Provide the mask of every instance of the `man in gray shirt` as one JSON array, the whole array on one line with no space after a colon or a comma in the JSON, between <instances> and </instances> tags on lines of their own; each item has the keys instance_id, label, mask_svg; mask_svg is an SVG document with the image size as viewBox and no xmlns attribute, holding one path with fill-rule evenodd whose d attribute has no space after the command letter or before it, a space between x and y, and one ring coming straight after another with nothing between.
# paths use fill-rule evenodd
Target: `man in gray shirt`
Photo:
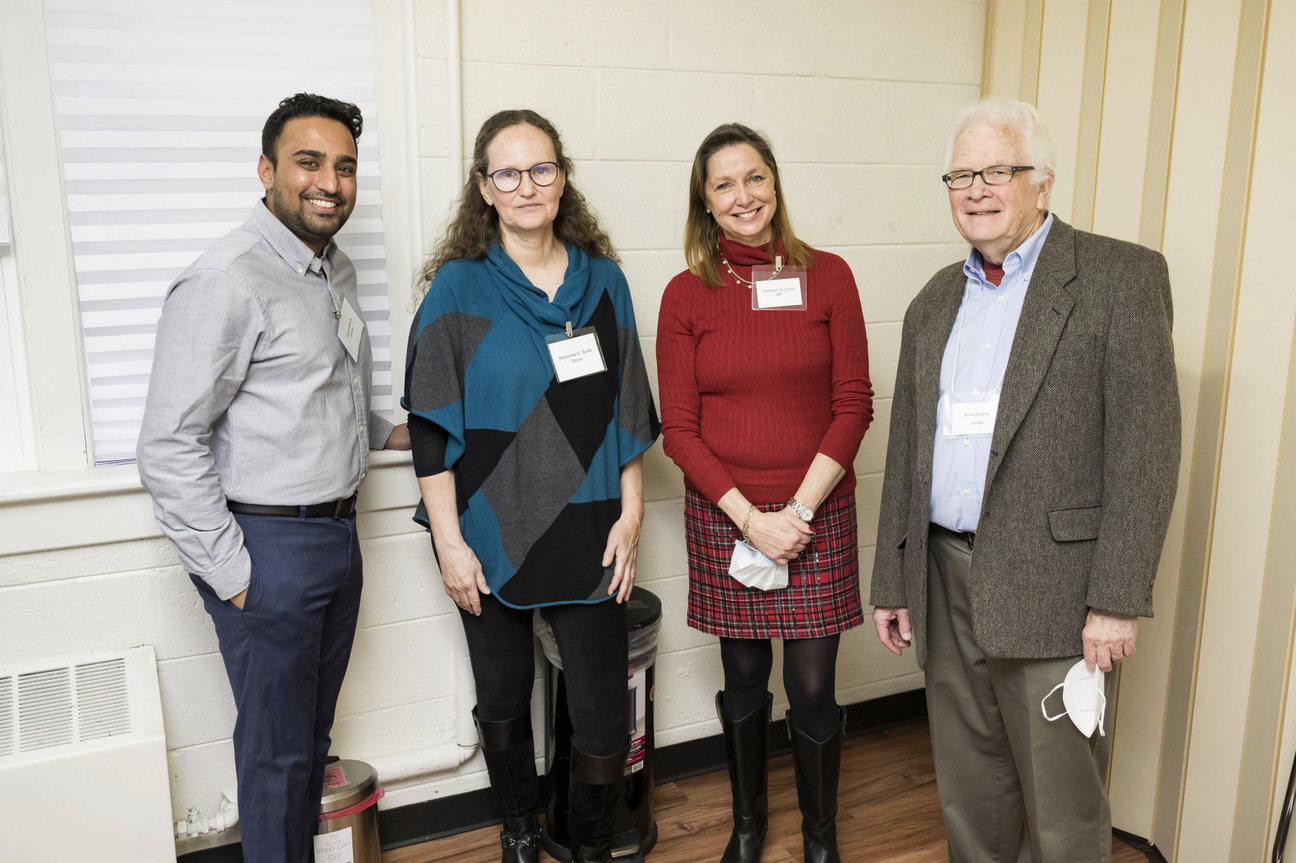
<instances>
[{"instance_id":1,"label":"man in gray shirt","mask_svg":"<svg viewBox=\"0 0 1296 863\"><path fill-rule=\"evenodd\" d=\"M159 321L150 387L137 450L140 477L153 498L156 518L197 587L215 627L239 715L233 733L244 859L250 863L309 863L334 712L353 642L362 577L355 513L356 491L367 473L369 448L409 449L407 429L369 411L372 358L369 337L360 312L355 268L332 240L355 207L361 111L350 104L308 93L285 99L264 125L258 174L267 193L245 223L214 244L170 286Z\"/></svg>"}]
</instances>

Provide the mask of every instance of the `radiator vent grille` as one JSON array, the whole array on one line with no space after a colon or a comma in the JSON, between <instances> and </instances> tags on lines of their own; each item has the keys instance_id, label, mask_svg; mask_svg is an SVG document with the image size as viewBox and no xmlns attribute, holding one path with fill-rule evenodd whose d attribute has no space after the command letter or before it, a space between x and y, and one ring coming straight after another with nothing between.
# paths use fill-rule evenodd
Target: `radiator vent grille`
<instances>
[{"instance_id":1,"label":"radiator vent grille","mask_svg":"<svg viewBox=\"0 0 1296 863\"><path fill-rule=\"evenodd\" d=\"M80 740L92 740L131 733L131 721L124 661L118 658L110 660L77 666L75 671L80 735Z\"/></svg>"},{"instance_id":2,"label":"radiator vent grille","mask_svg":"<svg viewBox=\"0 0 1296 863\"><path fill-rule=\"evenodd\" d=\"M121 657L107 660L60 667L0 677L0 757L127 734L132 731L131 715L125 663Z\"/></svg>"},{"instance_id":3,"label":"radiator vent grille","mask_svg":"<svg viewBox=\"0 0 1296 863\"><path fill-rule=\"evenodd\" d=\"M18 675L19 752L32 751L72 743L74 739L74 719L70 669L58 668Z\"/></svg>"}]
</instances>

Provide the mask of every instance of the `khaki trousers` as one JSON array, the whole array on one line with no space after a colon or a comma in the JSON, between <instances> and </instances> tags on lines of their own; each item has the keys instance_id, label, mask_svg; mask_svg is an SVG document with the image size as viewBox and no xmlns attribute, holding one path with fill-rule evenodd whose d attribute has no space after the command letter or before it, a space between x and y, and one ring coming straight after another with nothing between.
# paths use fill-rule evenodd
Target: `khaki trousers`
<instances>
[{"instance_id":1,"label":"khaki trousers","mask_svg":"<svg viewBox=\"0 0 1296 863\"><path fill-rule=\"evenodd\" d=\"M1041 660L991 658L982 653L973 636L968 589L972 551L960 537L933 524L929 536L926 694L939 797L947 833L949 863L1110 863L1111 821L1105 782L1111 737L1095 734L1086 739L1066 716L1052 723L1043 718L1040 702L1080 657ZM1063 710L1061 689L1048 702L1050 716ZM1113 698L1115 674L1106 676L1106 695ZM1116 714L1109 708L1104 725L1110 730Z\"/></svg>"}]
</instances>

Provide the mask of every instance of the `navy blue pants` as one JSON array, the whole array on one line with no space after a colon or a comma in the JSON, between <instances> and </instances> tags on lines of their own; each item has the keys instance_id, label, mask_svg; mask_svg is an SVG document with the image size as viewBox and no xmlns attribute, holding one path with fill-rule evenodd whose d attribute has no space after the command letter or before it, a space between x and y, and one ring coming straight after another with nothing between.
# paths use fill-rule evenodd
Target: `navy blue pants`
<instances>
[{"instance_id":1,"label":"navy blue pants","mask_svg":"<svg viewBox=\"0 0 1296 863\"><path fill-rule=\"evenodd\" d=\"M238 713L233 735L243 855L246 863L310 863L321 800L324 769L337 700L351 652L361 596L362 564L354 515L342 520L235 515L252 561L251 580L243 610L219 599L205 583L192 575L214 624Z\"/></svg>"}]
</instances>

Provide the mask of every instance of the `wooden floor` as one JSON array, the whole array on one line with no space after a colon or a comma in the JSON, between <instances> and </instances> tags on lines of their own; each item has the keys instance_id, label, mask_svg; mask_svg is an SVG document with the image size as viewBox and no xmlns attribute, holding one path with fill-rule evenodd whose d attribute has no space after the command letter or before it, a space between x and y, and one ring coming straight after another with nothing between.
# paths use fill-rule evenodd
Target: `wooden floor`
<instances>
[{"instance_id":1,"label":"wooden floor","mask_svg":"<svg viewBox=\"0 0 1296 863\"><path fill-rule=\"evenodd\" d=\"M853 863L945 863L945 832L940 818L926 723L849 739L844 747L837 825L842 858ZM731 830L730 794L726 772L720 771L656 787L655 812L660 840L647 856L648 863L701 863L720 859ZM800 826L790 754L774 759L770 775L770 827L761 863L790 863L802 860ZM499 863L499 827L489 827L435 841L383 853L381 863ZM1113 849L1113 863L1147 863L1143 854L1116 840Z\"/></svg>"}]
</instances>

